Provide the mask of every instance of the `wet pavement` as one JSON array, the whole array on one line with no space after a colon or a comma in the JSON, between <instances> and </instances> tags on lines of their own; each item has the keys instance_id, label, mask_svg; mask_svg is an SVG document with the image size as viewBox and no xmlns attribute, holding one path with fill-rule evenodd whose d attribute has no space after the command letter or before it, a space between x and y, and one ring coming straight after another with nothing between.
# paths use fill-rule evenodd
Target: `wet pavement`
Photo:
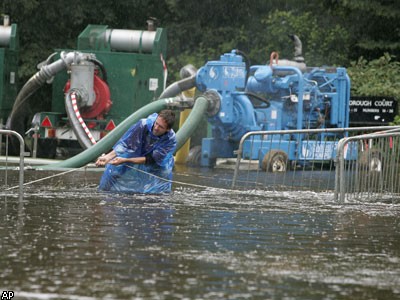
<instances>
[{"instance_id":1,"label":"wet pavement","mask_svg":"<svg viewBox=\"0 0 400 300\"><path fill-rule=\"evenodd\" d=\"M16 189L0 192L0 290L14 292L16 299L400 299L400 201L367 203L356 201L340 205L333 200L333 193L318 193L310 191L287 191L229 190L232 174L230 170L181 170L176 171L173 193L169 195L121 195L98 193L97 186L101 171L79 171L52 178L55 173L32 170L25 172L25 182L32 182L42 178L50 178L26 186L23 200L19 199ZM10 187L17 182L17 172L10 172L9 177Z\"/></svg>"}]
</instances>

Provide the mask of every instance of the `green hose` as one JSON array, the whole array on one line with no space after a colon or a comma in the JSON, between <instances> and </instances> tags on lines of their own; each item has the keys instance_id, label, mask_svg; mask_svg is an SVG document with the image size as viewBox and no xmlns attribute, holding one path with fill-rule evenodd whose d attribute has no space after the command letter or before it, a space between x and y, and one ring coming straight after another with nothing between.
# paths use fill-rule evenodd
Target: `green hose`
<instances>
[{"instance_id":1,"label":"green hose","mask_svg":"<svg viewBox=\"0 0 400 300\"><path fill-rule=\"evenodd\" d=\"M182 126L178 131L176 135L177 143L176 151L175 152L179 150L191 136L195 130L202 120L202 118L205 114L209 106L209 102L207 98L200 96L196 100L192 110Z\"/></svg>"},{"instance_id":2,"label":"green hose","mask_svg":"<svg viewBox=\"0 0 400 300\"><path fill-rule=\"evenodd\" d=\"M102 154L109 151L114 145L131 126L141 119L146 117L152 113L160 111L167 108L170 103L174 102L175 98L165 98L150 103L140 109L131 115L118 126L98 142L94 145L77 155L66 160L57 163L36 167L36 169L51 169L74 168L79 168L93 161ZM176 136L177 140L177 146L176 151L185 144L187 140L194 132L208 108L208 100L203 96L197 98L190 114L182 127L178 131Z\"/></svg>"},{"instance_id":3,"label":"green hose","mask_svg":"<svg viewBox=\"0 0 400 300\"><path fill-rule=\"evenodd\" d=\"M41 166L35 167L38 169L47 169L70 168L77 168L85 165L94 160L102 154L109 151L112 147L122 136L131 126L141 119L146 117L152 113L157 112L161 110L166 108L169 102L173 101L176 98L165 98L152 102L141 108L131 115L97 143L92 146L84 151L75 156L63 161L57 163Z\"/></svg>"}]
</instances>

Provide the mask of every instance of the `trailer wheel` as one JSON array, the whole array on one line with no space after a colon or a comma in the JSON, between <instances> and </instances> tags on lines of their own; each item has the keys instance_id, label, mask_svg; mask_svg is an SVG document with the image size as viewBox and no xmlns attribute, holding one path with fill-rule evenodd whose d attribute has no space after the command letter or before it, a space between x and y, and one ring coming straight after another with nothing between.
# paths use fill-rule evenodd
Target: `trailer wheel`
<instances>
[{"instance_id":1,"label":"trailer wheel","mask_svg":"<svg viewBox=\"0 0 400 300\"><path fill-rule=\"evenodd\" d=\"M288 169L288 157L286 153L282 151L278 150L270 150L264 157L262 163L262 169L263 171L272 172L286 172Z\"/></svg>"},{"instance_id":2,"label":"trailer wheel","mask_svg":"<svg viewBox=\"0 0 400 300\"><path fill-rule=\"evenodd\" d=\"M190 149L189 152L186 163L187 163L187 165L194 167L198 167L200 166L201 158L201 146L199 145L200 146L195 146Z\"/></svg>"},{"instance_id":3,"label":"trailer wheel","mask_svg":"<svg viewBox=\"0 0 400 300\"><path fill-rule=\"evenodd\" d=\"M359 162L361 166L362 169L367 170L373 172L381 172L383 168L383 165L382 160L383 162L382 156L380 151L376 149L369 149L367 150L362 152L360 156Z\"/></svg>"},{"instance_id":4,"label":"trailer wheel","mask_svg":"<svg viewBox=\"0 0 400 300\"><path fill-rule=\"evenodd\" d=\"M45 158L54 159L56 156L56 154L58 142L56 139L52 139L46 138L44 139L38 139L37 156L39 158Z\"/></svg>"}]
</instances>

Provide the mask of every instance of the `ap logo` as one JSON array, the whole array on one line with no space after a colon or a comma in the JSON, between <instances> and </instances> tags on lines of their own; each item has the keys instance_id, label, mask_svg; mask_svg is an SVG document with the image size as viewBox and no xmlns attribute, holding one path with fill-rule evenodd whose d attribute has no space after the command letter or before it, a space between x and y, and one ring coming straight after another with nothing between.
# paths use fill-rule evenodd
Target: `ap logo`
<instances>
[{"instance_id":1,"label":"ap logo","mask_svg":"<svg viewBox=\"0 0 400 300\"><path fill-rule=\"evenodd\" d=\"M13 298L14 296L14 292L12 291L3 291L1 295L1 300L9 300Z\"/></svg>"}]
</instances>

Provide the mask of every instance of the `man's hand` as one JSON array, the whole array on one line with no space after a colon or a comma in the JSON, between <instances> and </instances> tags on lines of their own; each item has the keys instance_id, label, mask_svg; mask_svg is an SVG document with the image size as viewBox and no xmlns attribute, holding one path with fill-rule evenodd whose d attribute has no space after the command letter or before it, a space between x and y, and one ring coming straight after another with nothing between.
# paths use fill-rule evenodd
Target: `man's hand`
<instances>
[{"instance_id":1,"label":"man's hand","mask_svg":"<svg viewBox=\"0 0 400 300\"><path fill-rule=\"evenodd\" d=\"M109 161L115 157L115 154L112 152L111 152L106 155L102 155L97 159L96 163L95 163L97 167L101 167L106 165Z\"/></svg>"},{"instance_id":2,"label":"man's hand","mask_svg":"<svg viewBox=\"0 0 400 300\"><path fill-rule=\"evenodd\" d=\"M126 158L117 157L113 159L109 162L109 163L113 165L119 165L128 161Z\"/></svg>"},{"instance_id":3,"label":"man's hand","mask_svg":"<svg viewBox=\"0 0 400 300\"><path fill-rule=\"evenodd\" d=\"M107 165L108 160L106 156L104 155L102 156L101 156L97 159L96 163L95 163L97 167L105 166L106 163Z\"/></svg>"},{"instance_id":4,"label":"man's hand","mask_svg":"<svg viewBox=\"0 0 400 300\"><path fill-rule=\"evenodd\" d=\"M109 153L110 154L100 156L95 163L97 167L100 167L104 166L108 163L114 165L119 165L124 163L143 164L146 162L146 158L144 157L125 158L121 157L116 157L116 153L113 151Z\"/></svg>"}]
</instances>

